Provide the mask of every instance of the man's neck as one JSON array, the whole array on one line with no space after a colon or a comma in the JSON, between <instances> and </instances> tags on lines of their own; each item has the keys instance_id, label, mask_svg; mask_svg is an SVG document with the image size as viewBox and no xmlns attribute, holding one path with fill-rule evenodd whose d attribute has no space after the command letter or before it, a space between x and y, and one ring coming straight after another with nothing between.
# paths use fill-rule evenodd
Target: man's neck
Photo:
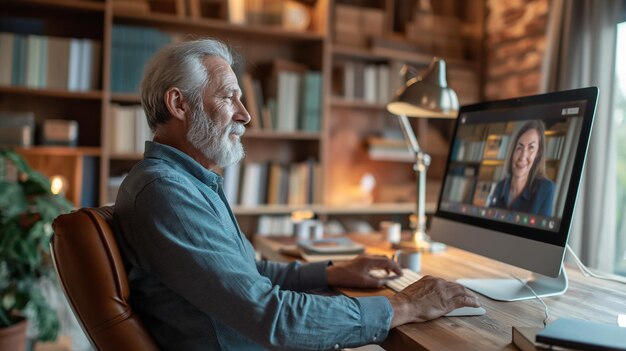
<instances>
[{"instance_id":1,"label":"man's neck","mask_svg":"<svg viewBox=\"0 0 626 351\"><path fill-rule=\"evenodd\" d=\"M188 155L197 162L203 167L208 170L212 170L217 164L207 159L198 149L194 147L188 142L186 138L175 137L170 134L163 133L157 130L154 137L153 141L175 148Z\"/></svg>"}]
</instances>

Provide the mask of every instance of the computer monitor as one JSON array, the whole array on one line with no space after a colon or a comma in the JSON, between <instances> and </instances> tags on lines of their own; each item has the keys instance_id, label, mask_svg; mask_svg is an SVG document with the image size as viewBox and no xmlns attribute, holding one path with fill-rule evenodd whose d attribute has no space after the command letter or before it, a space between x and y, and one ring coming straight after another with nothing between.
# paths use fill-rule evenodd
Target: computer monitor
<instances>
[{"instance_id":1,"label":"computer monitor","mask_svg":"<svg viewBox=\"0 0 626 351\"><path fill-rule=\"evenodd\" d=\"M573 90L492 102L486 102L462 107L459 112L448 158L445 175L436 213L433 217L429 233L432 239L534 272L526 283L540 296L564 294L568 283L562 264L594 116L598 92L596 87ZM534 297L533 293L518 280L512 279L459 279L459 283L477 292L496 300L515 301Z\"/></svg>"}]
</instances>

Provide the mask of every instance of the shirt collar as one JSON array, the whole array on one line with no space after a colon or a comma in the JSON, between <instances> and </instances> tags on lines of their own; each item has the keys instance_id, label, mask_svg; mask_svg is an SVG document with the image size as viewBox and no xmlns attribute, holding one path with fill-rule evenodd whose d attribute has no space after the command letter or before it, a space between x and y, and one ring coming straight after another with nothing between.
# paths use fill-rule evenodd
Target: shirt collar
<instances>
[{"instance_id":1,"label":"shirt collar","mask_svg":"<svg viewBox=\"0 0 626 351\"><path fill-rule=\"evenodd\" d=\"M144 158L150 158L163 160L178 170L185 172L196 178L213 189L216 189L222 185L223 179L222 177L213 171L208 170L195 160L185 153L173 147L153 141L146 141L145 147Z\"/></svg>"}]
</instances>

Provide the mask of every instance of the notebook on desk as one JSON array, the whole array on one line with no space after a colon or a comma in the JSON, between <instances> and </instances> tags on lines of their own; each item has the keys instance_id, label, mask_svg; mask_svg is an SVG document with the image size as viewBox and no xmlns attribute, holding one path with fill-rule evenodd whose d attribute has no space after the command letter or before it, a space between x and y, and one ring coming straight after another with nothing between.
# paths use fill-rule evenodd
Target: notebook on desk
<instances>
[{"instance_id":1,"label":"notebook on desk","mask_svg":"<svg viewBox=\"0 0 626 351\"><path fill-rule=\"evenodd\" d=\"M575 319L566 319L562 318L557 320L549 325L537 334L536 341L549 345L567 347L578 350L599 350L626 351L626 328L621 328L616 325L605 324Z\"/></svg>"}]
</instances>

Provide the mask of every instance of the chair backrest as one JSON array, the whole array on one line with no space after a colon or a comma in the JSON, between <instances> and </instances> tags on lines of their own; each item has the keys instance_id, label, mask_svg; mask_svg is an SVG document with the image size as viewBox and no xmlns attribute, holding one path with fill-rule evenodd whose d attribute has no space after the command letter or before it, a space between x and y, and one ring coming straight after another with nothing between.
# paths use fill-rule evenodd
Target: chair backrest
<instances>
[{"instance_id":1,"label":"chair backrest","mask_svg":"<svg viewBox=\"0 0 626 351\"><path fill-rule=\"evenodd\" d=\"M54 232L50 244L53 262L65 294L75 315L94 347L101 351L148 350L159 350L154 341L128 303L129 289L126 273L113 231L113 207L104 207L100 208L84 208L69 214L59 216L53 223Z\"/></svg>"}]
</instances>

